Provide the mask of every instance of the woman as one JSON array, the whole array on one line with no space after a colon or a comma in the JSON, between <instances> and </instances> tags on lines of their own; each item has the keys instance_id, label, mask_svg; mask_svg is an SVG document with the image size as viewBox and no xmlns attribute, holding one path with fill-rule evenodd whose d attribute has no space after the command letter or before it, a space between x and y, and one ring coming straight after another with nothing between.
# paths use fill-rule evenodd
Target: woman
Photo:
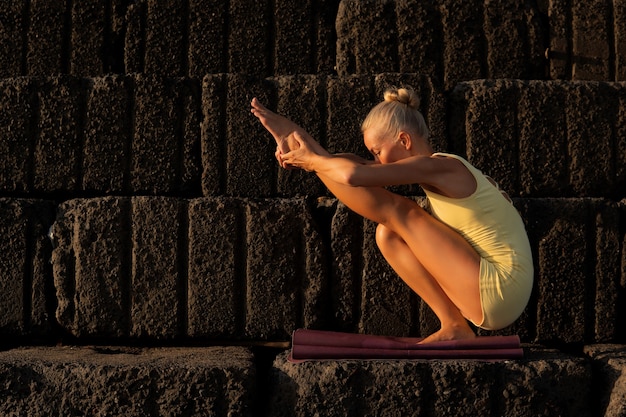
<instances>
[{"instance_id":1,"label":"woman","mask_svg":"<svg viewBox=\"0 0 626 417\"><path fill-rule=\"evenodd\" d=\"M376 242L386 260L395 271L431 308L440 320L441 328L421 342L468 339L476 336L465 319L484 329L493 330L504 328L514 322L522 313L529 299L533 283L533 270L530 246L522 220L506 194L500 191L495 183L461 157L452 154L434 153L428 141L429 131L419 110L419 99L411 89L402 88L385 92L383 101L372 109L362 125L364 143L374 157L374 161L366 161L355 155L331 155L300 127L287 119L268 110L255 98L252 102L252 112L275 139L278 146L276 157L284 168L295 167L314 172L337 198L358 214L377 223ZM410 199L391 192L382 187L417 183L424 189L429 203L429 213Z\"/></svg>"}]
</instances>

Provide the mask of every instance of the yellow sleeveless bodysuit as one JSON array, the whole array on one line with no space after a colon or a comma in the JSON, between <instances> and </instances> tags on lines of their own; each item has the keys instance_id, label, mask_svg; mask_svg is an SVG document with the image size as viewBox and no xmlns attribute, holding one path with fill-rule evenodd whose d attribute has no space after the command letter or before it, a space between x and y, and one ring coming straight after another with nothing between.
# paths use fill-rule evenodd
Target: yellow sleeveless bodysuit
<instances>
[{"instance_id":1,"label":"yellow sleeveless bodysuit","mask_svg":"<svg viewBox=\"0 0 626 417\"><path fill-rule=\"evenodd\" d=\"M524 224L519 214L512 204L490 180L466 160L456 155L436 152L433 156L442 156L454 158L462 162L476 179L477 188L471 196L464 198L450 198L425 190L429 202L432 215L458 232L468 241L481 257L479 281L483 319L481 323L473 323L480 327L489 330L501 329L511 324L521 315L529 300L533 284L533 267L531 250Z\"/></svg>"}]
</instances>

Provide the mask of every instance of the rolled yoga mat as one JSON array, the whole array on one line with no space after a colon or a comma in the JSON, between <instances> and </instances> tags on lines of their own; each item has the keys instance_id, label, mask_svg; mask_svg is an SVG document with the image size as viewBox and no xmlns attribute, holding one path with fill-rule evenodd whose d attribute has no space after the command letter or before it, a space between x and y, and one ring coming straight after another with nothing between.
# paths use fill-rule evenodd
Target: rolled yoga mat
<instances>
[{"instance_id":1,"label":"rolled yoga mat","mask_svg":"<svg viewBox=\"0 0 626 417\"><path fill-rule=\"evenodd\" d=\"M468 359L491 360L518 359L523 357L523 350L520 345L520 340L517 335L507 336L483 336L468 340L437 342L418 344L423 338L412 338L358 334L304 329L299 329L293 332L292 341L292 347L289 360L293 362L300 362L310 360L370 359Z\"/></svg>"}]
</instances>

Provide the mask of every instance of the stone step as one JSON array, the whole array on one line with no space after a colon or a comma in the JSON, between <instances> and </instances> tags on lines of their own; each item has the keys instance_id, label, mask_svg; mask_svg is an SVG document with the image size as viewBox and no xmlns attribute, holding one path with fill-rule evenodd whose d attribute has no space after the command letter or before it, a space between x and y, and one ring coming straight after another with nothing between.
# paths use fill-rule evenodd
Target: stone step
<instances>
[{"instance_id":1,"label":"stone step","mask_svg":"<svg viewBox=\"0 0 626 417\"><path fill-rule=\"evenodd\" d=\"M571 79L613 81L626 79L623 66L625 56L623 41L625 9L600 0L574 3L562 2L474 1L438 0L425 2L417 0L312 0L297 2L286 0L188 0L184 6L155 0L79 2L23 1L1 2L0 12L10 24L0 32L0 78L21 76L70 74L82 76L97 76L109 73L153 73L162 75L202 77L207 73L236 72L265 76L304 73L333 74L361 74L399 71L436 74L448 90L459 82L481 78Z\"/></svg>"},{"instance_id":2,"label":"stone step","mask_svg":"<svg viewBox=\"0 0 626 417\"><path fill-rule=\"evenodd\" d=\"M81 78L72 77L16 78L0 80L0 101L8 103L0 111L0 153L3 157L0 173L0 195L35 195L66 199L74 197L112 195L163 195L189 197L224 195L257 198L284 196L323 196L329 193L312 173L280 170L274 158L275 145L270 135L249 112L249 101L255 96L303 126L331 152L351 152L370 158L360 134L360 123L390 85L411 85L421 97L422 109L430 127L434 150L452 152L463 156L493 178L513 197L608 197L615 200L625 197L626 181L626 87L620 83L496 80L461 83L448 95L430 77L414 74L391 73L374 75L333 77L321 75L258 78L237 74L213 74L198 78L168 78L140 75ZM395 187L402 194L420 193L418 187ZM594 143L595 152L590 152L588 143Z\"/></svg>"},{"instance_id":3,"label":"stone step","mask_svg":"<svg viewBox=\"0 0 626 417\"><path fill-rule=\"evenodd\" d=\"M255 405L256 373L251 352L243 347L177 348L83 347L22 347L17 349L0 352L0 414L4 416L138 416L252 416Z\"/></svg>"},{"instance_id":4,"label":"stone step","mask_svg":"<svg viewBox=\"0 0 626 417\"><path fill-rule=\"evenodd\" d=\"M57 416L78 415L101 416L264 416L416 416L433 417L482 416L488 417L547 416L608 417L623 416L626 406L624 377L626 373L626 345L593 345L585 347L586 356L577 356L531 345L524 345L525 357L519 360L497 361L453 360L374 360L314 361L294 364L288 361L288 351L279 352L277 356L244 347L170 347L158 348L115 346L22 347L0 352L0 414L4 416Z\"/></svg>"},{"instance_id":5,"label":"stone step","mask_svg":"<svg viewBox=\"0 0 626 417\"><path fill-rule=\"evenodd\" d=\"M273 392L270 402L270 415L275 416L415 416L450 417L463 416L506 417L525 416L600 416L592 408L591 395L593 387L591 365L584 359L542 349L526 348L526 358L522 360L493 362L460 360L430 361L332 361L289 363L286 352L277 357L272 370Z\"/></svg>"},{"instance_id":6,"label":"stone step","mask_svg":"<svg viewBox=\"0 0 626 417\"><path fill-rule=\"evenodd\" d=\"M245 199L220 197L185 200L171 197L105 197L69 200L59 205L48 200L0 199L0 250L7 262L0 263L0 309L0 337L33 339L69 336L83 340L148 340L155 342L218 340L288 340L293 330L300 327L329 329L401 336L430 334L439 327L435 317L384 261L374 241L374 226L332 199L313 204L307 199ZM624 270L626 246L620 224L624 224L624 207L603 199L515 199L515 203L527 223L530 242L535 255L535 289L523 317L499 334L519 334L523 341L573 344L623 342L626 335L619 319L624 316Z\"/></svg>"}]
</instances>

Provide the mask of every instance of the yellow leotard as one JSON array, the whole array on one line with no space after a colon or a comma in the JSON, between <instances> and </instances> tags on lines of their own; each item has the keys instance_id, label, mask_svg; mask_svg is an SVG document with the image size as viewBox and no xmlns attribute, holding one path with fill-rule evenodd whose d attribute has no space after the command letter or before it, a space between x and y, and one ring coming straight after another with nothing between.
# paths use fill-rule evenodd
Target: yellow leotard
<instances>
[{"instance_id":1,"label":"yellow leotard","mask_svg":"<svg viewBox=\"0 0 626 417\"><path fill-rule=\"evenodd\" d=\"M473 323L480 327L489 330L501 329L511 324L521 315L529 300L533 284L533 267L531 250L524 224L519 214L512 204L502 193L499 188L477 169L464 159L456 155L436 152L433 156L442 156L454 158L462 162L476 179L477 187L473 194L465 198L450 198L425 190L433 216L454 229L468 241L481 257L479 282L483 319L481 323Z\"/></svg>"}]
</instances>

